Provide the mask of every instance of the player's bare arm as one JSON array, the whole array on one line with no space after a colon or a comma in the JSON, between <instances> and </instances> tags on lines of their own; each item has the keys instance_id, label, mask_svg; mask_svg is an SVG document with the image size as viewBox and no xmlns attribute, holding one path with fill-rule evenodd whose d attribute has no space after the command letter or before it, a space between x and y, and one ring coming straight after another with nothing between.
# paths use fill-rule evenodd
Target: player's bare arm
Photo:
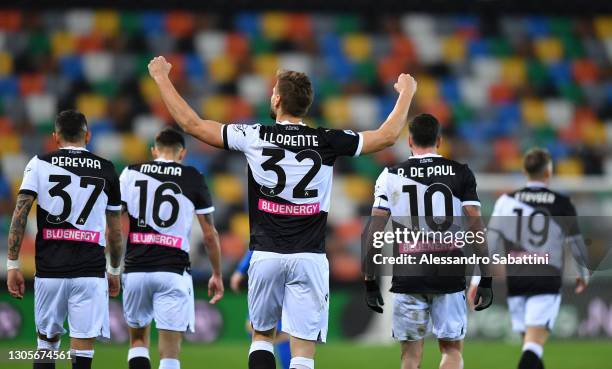
<instances>
[{"instance_id":1,"label":"player's bare arm","mask_svg":"<svg viewBox=\"0 0 612 369\"><path fill-rule=\"evenodd\" d=\"M12 264L11 266L7 265L7 285L9 293L14 297L19 299L23 298L25 290L25 285L23 276L18 266L18 262L20 250L27 224L27 219L35 198L34 196L25 194L19 194L17 198L16 205L13 214L8 237L8 264Z\"/></svg>"},{"instance_id":2,"label":"player's bare arm","mask_svg":"<svg viewBox=\"0 0 612 369\"><path fill-rule=\"evenodd\" d=\"M383 231L387 223L390 216L390 211L382 208L372 208L370 222L366 238L363 263L364 276L364 280L366 287L366 303L374 312L382 313L383 311L382 307L384 303L376 277L376 265L372 262L375 254L381 252L381 250L373 247L373 241L375 232Z\"/></svg>"},{"instance_id":3,"label":"player's bare arm","mask_svg":"<svg viewBox=\"0 0 612 369\"><path fill-rule=\"evenodd\" d=\"M492 281L492 273L488 264L480 263L479 265L480 271L482 276L473 301L475 310L478 311L488 308L492 304L493 298L491 285ZM463 212L467 219L468 230L474 232L483 232L486 230L482 219L480 206L471 205L463 206ZM475 245L474 250L477 256L481 257L480 260L484 257L488 257L489 255L488 247L485 239L482 243Z\"/></svg>"},{"instance_id":4,"label":"player's bare arm","mask_svg":"<svg viewBox=\"0 0 612 369\"><path fill-rule=\"evenodd\" d=\"M148 66L149 73L158 86L163 100L173 118L186 133L212 146L219 148L223 148L222 133L222 124L216 121L201 119L197 114L178 93L169 78L169 73L172 67L163 56L159 56L152 59Z\"/></svg>"},{"instance_id":5,"label":"player's bare arm","mask_svg":"<svg viewBox=\"0 0 612 369\"><path fill-rule=\"evenodd\" d=\"M111 268L116 269L120 268L121 259L123 252L122 246L123 244L121 226L121 211L106 211L107 229L107 238L109 250ZM109 294L112 298L118 296L120 289L120 282L118 273L108 273L109 290Z\"/></svg>"},{"instance_id":6,"label":"player's bare arm","mask_svg":"<svg viewBox=\"0 0 612 369\"><path fill-rule=\"evenodd\" d=\"M407 117L411 103L417 88L417 82L410 74L400 74L397 81L394 86L399 95L394 108L385 121L379 128L375 130L362 132L363 138L363 143L362 154L365 154L380 151L387 147L391 146L396 142L407 122Z\"/></svg>"},{"instance_id":7,"label":"player's bare arm","mask_svg":"<svg viewBox=\"0 0 612 369\"><path fill-rule=\"evenodd\" d=\"M197 216L204 235L204 242L211 265L213 270L213 274L209 280L208 287L208 296L212 297L209 303L213 304L220 300L223 296L224 292L221 269L221 255L219 237L218 233L214 224L214 218L211 212L208 214L201 214Z\"/></svg>"}]
</instances>

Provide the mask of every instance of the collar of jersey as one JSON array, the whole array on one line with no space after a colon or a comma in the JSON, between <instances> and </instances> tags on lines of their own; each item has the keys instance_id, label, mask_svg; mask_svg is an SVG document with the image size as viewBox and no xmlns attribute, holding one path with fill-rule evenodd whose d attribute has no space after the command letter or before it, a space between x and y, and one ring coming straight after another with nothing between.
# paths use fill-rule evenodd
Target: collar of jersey
<instances>
[{"instance_id":1,"label":"collar of jersey","mask_svg":"<svg viewBox=\"0 0 612 369\"><path fill-rule=\"evenodd\" d=\"M85 151L89 151L84 147L68 146L64 146L66 147L60 147L60 149L71 150L75 150L79 151L80 150Z\"/></svg>"},{"instance_id":2,"label":"collar of jersey","mask_svg":"<svg viewBox=\"0 0 612 369\"><path fill-rule=\"evenodd\" d=\"M432 153L424 153L426 154L417 155L413 155L408 158L412 159L416 159L428 157L442 157L441 155Z\"/></svg>"},{"instance_id":3,"label":"collar of jersey","mask_svg":"<svg viewBox=\"0 0 612 369\"><path fill-rule=\"evenodd\" d=\"M173 163L174 161L175 160L171 160L162 158L156 158L158 159L154 159L154 161L159 162L169 163Z\"/></svg>"},{"instance_id":4,"label":"collar of jersey","mask_svg":"<svg viewBox=\"0 0 612 369\"><path fill-rule=\"evenodd\" d=\"M300 125L304 126L306 125L302 122L293 123L289 121L285 121L279 122L277 120L276 124L283 125Z\"/></svg>"},{"instance_id":5,"label":"collar of jersey","mask_svg":"<svg viewBox=\"0 0 612 369\"><path fill-rule=\"evenodd\" d=\"M528 181L526 185L526 187L547 188L548 187L544 182L538 181Z\"/></svg>"}]
</instances>

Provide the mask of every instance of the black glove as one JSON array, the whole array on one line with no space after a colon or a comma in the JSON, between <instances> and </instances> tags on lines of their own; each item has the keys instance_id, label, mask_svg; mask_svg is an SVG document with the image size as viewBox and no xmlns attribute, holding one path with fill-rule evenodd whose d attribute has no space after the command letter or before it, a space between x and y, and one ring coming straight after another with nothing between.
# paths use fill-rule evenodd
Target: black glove
<instances>
[{"instance_id":1,"label":"black glove","mask_svg":"<svg viewBox=\"0 0 612 369\"><path fill-rule=\"evenodd\" d=\"M384 303L377 281L373 280L369 281L365 281L366 291L366 303L370 309L378 313L382 314L383 312L382 305L383 307Z\"/></svg>"},{"instance_id":2,"label":"black glove","mask_svg":"<svg viewBox=\"0 0 612 369\"><path fill-rule=\"evenodd\" d=\"M487 308L492 304L493 300L492 281L492 277L482 277L480 282L473 302L475 306L475 310L479 311L483 310ZM482 298L482 301L479 305L479 302Z\"/></svg>"}]
</instances>

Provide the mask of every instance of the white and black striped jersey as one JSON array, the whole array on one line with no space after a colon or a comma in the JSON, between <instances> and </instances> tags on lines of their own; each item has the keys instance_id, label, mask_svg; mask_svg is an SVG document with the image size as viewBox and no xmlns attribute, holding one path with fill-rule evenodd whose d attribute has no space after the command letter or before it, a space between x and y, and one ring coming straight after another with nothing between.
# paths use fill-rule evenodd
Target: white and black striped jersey
<instances>
[{"instance_id":1,"label":"white and black striped jersey","mask_svg":"<svg viewBox=\"0 0 612 369\"><path fill-rule=\"evenodd\" d=\"M121 201L127 210L130 222L125 261L125 273L135 272L164 271L182 273L190 268L189 253L190 247L189 240L194 214L208 214L214 211L210 194L203 175L193 167L161 159L131 166L125 168L120 177L121 191Z\"/></svg>"},{"instance_id":2,"label":"white and black striped jersey","mask_svg":"<svg viewBox=\"0 0 612 369\"><path fill-rule=\"evenodd\" d=\"M373 207L390 211L392 221L407 220L412 224L401 224L414 230L446 232L454 225L461 228L462 207L471 205L480 206L480 202L477 194L475 177L468 166L435 154L425 154L411 157L400 164L384 169L376 181ZM412 276L394 275L391 292L402 293L452 293L465 289L465 278L462 271L454 273L431 264ZM461 251L453 247L445 251L451 255L461 255ZM418 255L428 252L413 251Z\"/></svg>"},{"instance_id":3,"label":"white and black striped jersey","mask_svg":"<svg viewBox=\"0 0 612 369\"><path fill-rule=\"evenodd\" d=\"M333 166L338 156L359 156L362 145L362 135L348 130L338 130L309 127L303 124L292 124L287 121L269 126L233 124L223 126L222 134L225 149L244 152L248 163L248 187L250 230L250 249L280 253L295 253L302 252L325 253L325 232L332 185Z\"/></svg>"},{"instance_id":4,"label":"white and black striped jersey","mask_svg":"<svg viewBox=\"0 0 612 369\"><path fill-rule=\"evenodd\" d=\"M106 261L104 253L106 224L106 211L121 211L119 181L112 163L93 154L81 147L66 147L51 153L35 157L27 164L19 194L30 194L37 197L37 223L38 231L36 237L36 276L46 278L105 277Z\"/></svg>"},{"instance_id":5,"label":"white and black striped jersey","mask_svg":"<svg viewBox=\"0 0 612 369\"><path fill-rule=\"evenodd\" d=\"M561 277L563 265L564 246L568 240L574 237L582 238L577 221L575 208L568 196L558 193L547 188L545 184L538 182L529 182L526 186L514 192L502 195L496 202L488 227L490 252L499 254L504 256L509 255L517 256L526 253L544 255L548 255L549 265L512 264L506 266L506 270L509 295L528 295L552 293L558 293L561 286Z\"/></svg>"}]
</instances>

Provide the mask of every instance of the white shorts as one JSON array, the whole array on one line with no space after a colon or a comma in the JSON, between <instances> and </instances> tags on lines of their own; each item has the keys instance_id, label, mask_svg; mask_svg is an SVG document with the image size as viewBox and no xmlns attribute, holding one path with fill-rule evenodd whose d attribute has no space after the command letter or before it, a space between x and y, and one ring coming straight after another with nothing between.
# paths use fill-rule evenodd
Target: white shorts
<instances>
[{"instance_id":1,"label":"white shorts","mask_svg":"<svg viewBox=\"0 0 612 369\"><path fill-rule=\"evenodd\" d=\"M68 318L70 338L91 338L110 339L109 320L109 308L108 285L106 278L92 277L64 278L42 278L36 277L34 287L35 324L39 333L49 338L66 333L64 322Z\"/></svg>"},{"instance_id":2,"label":"white shorts","mask_svg":"<svg viewBox=\"0 0 612 369\"><path fill-rule=\"evenodd\" d=\"M142 328L148 326L154 318L158 329L181 332L189 331L194 333L195 323L193 284L191 275L185 271L183 275L171 272L135 272L122 274L123 288L123 301L124 315L128 326L132 328Z\"/></svg>"},{"instance_id":3,"label":"white shorts","mask_svg":"<svg viewBox=\"0 0 612 369\"><path fill-rule=\"evenodd\" d=\"M522 296L511 296L507 299L512 325L513 332L525 332L526 327L533 326L545 327L550 331L552 330L560 308L561 294L540 294L542 295Z\"/></svg>"},{"instance_id":4,"label":"white shorts","mask_svg":"<svg viewBox=\"0 0 612 369\"><path fill-rule=\"evenodd\" d=\"M329 294L329 265L325 254L306 253L284 254L269 252L255 251L250 262L248 286L248 297L249 315L253 328L258 331L266 331L276 327L278 322L282 319L282 330L290 335L301 339L320 342L325 342L328 328Z\"/></svg>"},{"instance_id":5,"label":"white shorts","mask_svg":"<svg viewBox=\"0 0 612 369\"><path fill-rule=\"evenodd\" d=\"M423 339L427 333L428 327L431 319L432 334L438 339L452 341L461 340L465 337L467 325L467 308L464 290L455 293L445 294L394 294L392 333L393 337L400 341L417 341Z\"/></svg>"}]
</instances>

